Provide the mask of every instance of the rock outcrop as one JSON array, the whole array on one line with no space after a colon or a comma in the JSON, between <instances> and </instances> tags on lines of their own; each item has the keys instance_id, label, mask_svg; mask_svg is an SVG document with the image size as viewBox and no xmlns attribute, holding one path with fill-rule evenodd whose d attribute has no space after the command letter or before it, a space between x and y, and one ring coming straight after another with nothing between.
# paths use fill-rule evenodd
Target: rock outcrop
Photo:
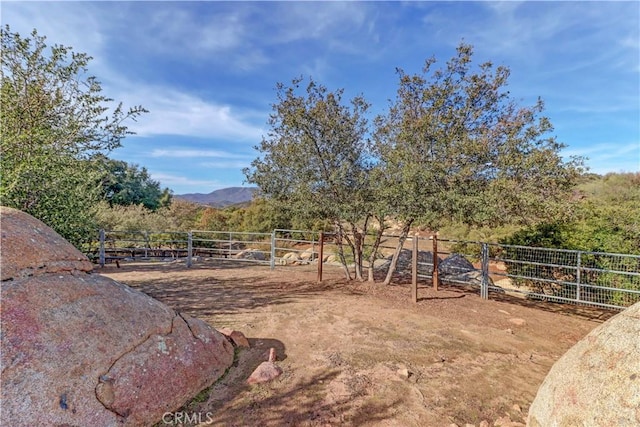
<instances>
[{"instance_id":1,"label":"rock outcrop","mask_svg":"<svg viewBox=\"0 0 640 427\"><path fill-rule=\"evenodd\" d=\"M636 303L598 327L576 344L555 363L541 386L529 411L528 423L529 427L598 426L609 426L630 427L640 425L640 303Z\"/></svg>"},{"instance_id":2,"label":"rock outcrop","mask_svg":"<svg viewBox=\"0 0 640 427\"><path fill-rule=\"evenodd\" d=\"M176 312L154 299L125 285L91 272L92 265L82 254L46 225L24 213L10 208L0 208L2 235L1 247L2 295L1 309L2 417L13 425L129 426L149 425L160 420L165 412L175 410L221 376L233 361L233 346L226 338L202 321Z\"/></svg>"},{"instance_id":3,"label":"rock outcrop","mask_svg":"<svg viewBox=\"0 0 640 427\"><path fill-rule=\"evenodd\" d=\"M411 277L412 262L413 252L409 249L402 249L399 254L396 269L393 275L393 278L406 277ZM418 273L422 275L431 275L433 270L433 253L429 251L418 251ZM376 268L386 273L390 266L392 257L390 255L385 262ZM439 257L437 262L441 263L442 261Z\"/></svg>"}]
</instances>

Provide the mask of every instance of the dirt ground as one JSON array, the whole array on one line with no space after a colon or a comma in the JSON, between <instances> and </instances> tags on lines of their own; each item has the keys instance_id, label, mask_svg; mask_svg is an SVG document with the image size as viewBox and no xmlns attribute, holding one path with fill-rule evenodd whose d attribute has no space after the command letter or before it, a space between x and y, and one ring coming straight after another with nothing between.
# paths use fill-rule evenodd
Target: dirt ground
<instances>
[{"instance_id":1,"label":"dirt ground","mask_svg":"<svg viewBox=\"0 0 640 427\"><path fill-rule=\"evenodd\" d=\"M108 265L96 272L139 289L179 311L201 318L216 328L228 327L242 331L249 339L252 349L238 352L236 365L203 396L184 410L201 414L201 425L241 426L476 426L484 425L522 426L537 390L552 365L563 353L595 327L616 313L568 305L534 302L505 295L491 295L489 300L482 300L474 288L443 286L436 293L427 282L419 287L419 303L411 303L409 283L387 286L344 281L339 267L324 266L324 283L316 283L316 266L280 266L272 271L267 266L219 261L187 268L181 263L169 263ZM271 347L277 350L277 364L285 371L278 379L266 384L248 386L245 381L258 364L265 360Z\"/></svg>"}]
</instances>

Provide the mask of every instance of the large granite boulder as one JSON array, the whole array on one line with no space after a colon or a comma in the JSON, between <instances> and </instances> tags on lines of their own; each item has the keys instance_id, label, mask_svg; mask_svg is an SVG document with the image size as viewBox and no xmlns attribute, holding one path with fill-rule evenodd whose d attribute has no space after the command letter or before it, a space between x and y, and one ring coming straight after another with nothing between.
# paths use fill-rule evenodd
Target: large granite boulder
<instances>
[{"instance_id":1,"label":"large granite boulder","mask_svg":"<svg viewBox=\"0 0 640 427\"><path fill-rule=\"evenodd\" d=\"M91 272L92 266L82 254L43 223L19 211L2 207L1 212L1 239L2 303L0 308L2 380L1 394L2 418L17 426L123 426L151 425L161 419L164 413L178 408L220 377L233 362L233 346L226 338L202 321L178 313L154 299L125 285Z\"/></svg>"},{"instance_id":2,"label":"large granite boulder","mask_svg":"<svg viewBox=\"0 0 640 427\"><path fill-rule=\"evenodd\" d=\"M445 283L458 284L465 284L475 286L481 286L483 279L482 271L476 269L472 263L464 256L460 254L454 253L443 260L438 266L439 276L440 280ZM494 288L492 290L499 289L494 284L493 280L489 276L488 281L488 285Z\"/></svg>"},{"instance_id":3,"label":"large granite boulder","mask_svg":"<svg viewBox=\"0 0 640 427\"><path fill-rule=\"evenodd\" d=\"M468 272L476 270L471 262L466 259L463 255L454 253L449 256L439 263L438 267L438 271L441 277L441 278L448 277L455 277Z\"/></svg>"},{"instance_id":4,"label":"large granite boulder","mask_svg":"<svg viewBox=\"0 0 640 427\"><path fill-rule=\"evenodd\" d=\"M576 344L555 363L541 386L529 411L528 422L529 427L601 426L634 427L640 425L640 303L636 303L598 327Z\"/></svg>"},{"instance_id":5,"label":"large granite boulder","mask_svg":"<svg viewBox=\"0 0 640 427\"><path fill-rule=\"evenodd\" d=\"M398 258L395 271L392 277L395 278L401 278L411 277L413 252L409 249L401 249ZM433 270L433 253L429 251L418 251L418 274L423 275L431 275ZM386 273L391 265L392 258L390 255L383 263L376 268L377 269ZM441 263L442 261L439 257L437 262Z\"/></svg>"}]
</instances>

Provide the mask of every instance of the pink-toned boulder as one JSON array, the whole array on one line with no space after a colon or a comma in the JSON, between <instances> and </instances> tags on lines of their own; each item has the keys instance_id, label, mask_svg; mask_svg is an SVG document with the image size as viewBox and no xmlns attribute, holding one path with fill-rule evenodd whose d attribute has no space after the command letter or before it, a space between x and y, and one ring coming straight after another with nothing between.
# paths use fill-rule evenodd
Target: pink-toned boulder
<instances>
[{"instance_id":1,"label":"pink-toned boulder","mask_svg":"<svg viewBox=\"0 0 640 427\"><path fill-rule=\"evenodd\" d=\"M235 347L250 348L250 344L248 340L243 333L239 331L226 328L218 329L218 331L230 340Z\"/></svg>"},{"instance_id":2,"label":"pink-toned boulder","mask_svg":"<svg viewBox=\"0 0 640 427\"><path fill-rule=\"evenodd\" d=\"M556 362L540 387L529 411L527 425L531 427L600 426L633 427L640 426L640 301L610 319L595 329L575 345Z\"/></svg>"},{"instance_id":3,"label":"pink-toned boulder","mask_svg":"<svg viewBox=\"0 0 640 427\"><path fill-rule=\"evenodd\" d=\"M272 348L269 350L268 361L261 363L253 372L247 380L247 384L256 384L268 382L280 376L283 372L281 368L275 364L276 356L275 350L276 349Z\"/></svg>"},{"instance_id":4,"label":"pink-toned boulder","mask_svg":"<svg viewBox=\"0 0 640 427\"><path fill-rule=\"evenodd\" d=\"M161 420L164 413L175 410L218 379L233 362L233 347L229 341L202 321L178 313L154 299L125 285L91 272L92 265L81 253L43 223L17 210L1 207L1 239L2 303L0 309L2 335L1 344L2 380L1 395L3 420L11 420L11 425L133 426L150 425Z\"/></svg>"}]
</instances>

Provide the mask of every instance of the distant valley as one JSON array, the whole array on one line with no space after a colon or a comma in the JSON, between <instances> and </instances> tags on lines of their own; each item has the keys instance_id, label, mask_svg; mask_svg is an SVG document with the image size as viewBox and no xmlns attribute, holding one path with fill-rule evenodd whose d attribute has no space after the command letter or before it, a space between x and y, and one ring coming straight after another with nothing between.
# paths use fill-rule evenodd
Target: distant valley
<instances>
[{"instance_id":1,"label":"distant valley","mask_svg":"<svg viewBox=\"0 0 640 427\"><path fill-rule=\"evenodd\" d=\"M214 207L218 208L222 208L233 205L240 205L249 203L252 199L254 194L258 189L255 187L230 187L213 191L207 194L199 193L194 193L177 195L173 196L178 199L186 200L195 203Z\"/></svg>"}]
</instances>

